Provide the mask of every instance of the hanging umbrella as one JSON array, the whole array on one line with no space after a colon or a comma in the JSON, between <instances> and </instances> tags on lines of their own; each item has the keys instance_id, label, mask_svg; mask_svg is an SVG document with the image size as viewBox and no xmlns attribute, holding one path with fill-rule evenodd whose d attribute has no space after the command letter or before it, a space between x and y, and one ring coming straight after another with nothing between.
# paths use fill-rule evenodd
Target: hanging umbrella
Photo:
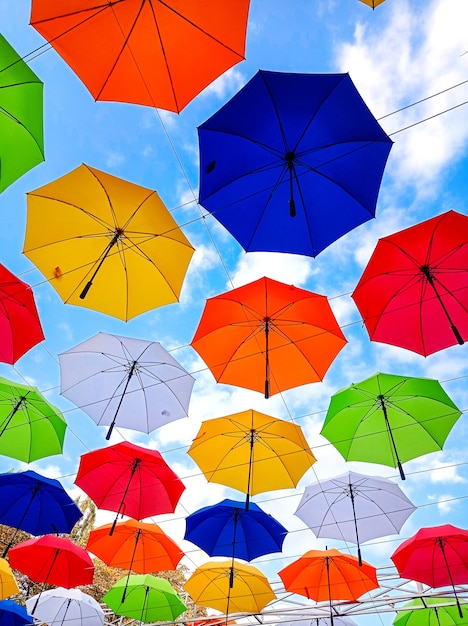
<instances>
[{"instance_id":1,"label":"hanging umbrella","mask_svg":"<svg viewBox=\"0 0 468 626\"><path fill-rule=\"evenodd\" d=\"M117 514L111 529L113 533L119 514L124 515L140 520L154 515L173 512L185 487L179 478L171 469L158 451L144 448L128 442L122 442L115 445L89 452L81 456L75 484L88 494L98 508L117 512Z\"/></svg>"},{"instance_id":2,"label":"hanging umbrella","mask_svg":"<svg viewBox=\"0 0 468 626\"><path fill-rule=\"evenodd\" d=\"M0 600L19 593L19 588L12 572L9 564L4 558L0 558Z\"/></svg>"},{"instance_id":3,"label":"hanging umbrella","mask_svg":"<svg viewBox=\"0 0 468 626\"><path fill-rule=\"evenodd\" d=\"M185 583L184 588L196 604L212 608L226 614L234 612L260 613L264 607L276 597L265 575L259 570L253 566L230 561L221 561L217 562L207 562L196 569Z\"/></svg>"},{"instance_id":4,"label":"hanging umbrella","mask_svg":"<svg viewBox=\"0 0 468 626\"><path fill-rule=\"evenodd\" d=\"M207 300L197 329L191 344L205 362L218 382L233 385L264 392L266 397L300 385L321 381L334 359L347 342L336 320L326 297L264 277L258 280Z\"/></svg>"},{"instance_id":5,"label":"hanging umbrella","mask_svg":"<svg viewBox=\"0 0 468 626\"><path fill-rule=\"evenodd\" d=\"M416 598L407 603L398 611L396 616L393 621L393 626L460 626L468 624L468 612L465 605L465 611L462 618L459 614L457 606L453 604L453 598L435 597L426 597L422 598ZM462 607L466 602L466 600L462 600Z\"/></svg>"},{"instance_id":6,"label":"hanging umbrella","mask_svg":"<svg viewBox=\"0 0 468 626\"><path fill-rule=\"evenodd\" d=\"M110 426L105 439L109 439L114 425L148 433L165 424L187 416L194 379L159 343L107 334L102 332L59 355L61 378L61 394L81 408L99 425Z\"/></svg>"},{"instance_id":7,"label":"hanging umbrella","mask_svg":"<svg viewBox=\"0 0 468 626\"><path fill-rule=\"evenodd\" d=\"M463 344L468 337L468 217L452 210L379 240L375 249L352 295L363 319L371 340L401 347L426 356L456 344Z\"/></svg>"},{"instance_id":8,"label":"hanging umbrella","mask_svg":"<svg viewBox=\"0 0 468 626\"><path fill-rule=\"evenodd\" d=\"M11 273L7 268L0 264L0 361L14 365L16 361L44 338L42 329L31 288L25 283Z\"/></svg>"},{"instance_id":9,"label":"hanging umbrella","mask_svg":"<svg viewBox=\"0 0 468 626\"><path fill-rule=\"evenodd\" d=\"M129 570L142 574L165 570L175 570L184 554L174 541L156 524L139 522L132 519L116 524L113 534L110 536L111 524L106 524L90 531L86 548L110 567Z\"/></svg>"},{"instance_id":10,"label":"hanging umbrella","mask_svg":"<svg viewBox=\"0 0 468 626\"><path fill-rule=\"evenodd\" d=\"M28 614L25 608L10 600L0 600L0 624L3 626L33 626L34 622L33 618Z\"/></svg>"},{"instance_id":11,"label":"hanging umbrella","mask_svg":"<svg viewBox=\"0 0 468 626\"><path fill-rule=\"evenodd\" d=\"M468 530L458 528L448 524L426 528L422 528L413 536L402 543L390 557L395 565L401 577L420 582L432 587L452 586L460 617L463 617L461 606L455 589L455 585L468 583Z\"/></svg>"},{"instance_id":12,"label":"hanging umbrella","mask_svg":"<svg viewBox=\"0 0 468 626\"><path fill-rule=\"evenodd\" d=\"M360 1L374 9L385 1L386 0L360 0Z\"/></svg>"},{"instance_id":13,"label":"hanging umbrella","mask_svg":"<svg viewBox=\"0 0 468 626\"><path fill-rule=\"evenodd\" d=\"M128 589L124 600L122 600L122 591L127 581L126 577L118 581L111 588L103 597L103 601L110 607L115 614L146 622L165 621L172 621L185 611L186 607L177 593L166 579L160 578L147 574L145 575L132 575L128 584Z\"/></svg>"},{"instance_id":14,"label":"hanging umbrella","mask_svg":"<svg viewBox=\"0 0 468 626\"><path fill-rule=\"evenodd\" d=\"M69 589L76 586L91 584L93 579L94 566L87 552L67 538L50 535L45 535L39 538L35 538L24 541L11 548L9 552L9 559L11 567L21 572L36 582L65 587Z\"/></svg>"},{"instance_id":15,"label":"hanging umbrella","mask_svg":"<svg viewBox=\"0 0 468 626\"><path fill-rule=\"evenodd\" d=\"M190 541L202 549L210 556L229 556L250 561L260 556L276 552L281 552L283 543L288 531L284 526L254 503L250 503L249 509L245 511L245 503L226 499L220 503L202 508L186 517L186 529L184 538Z\"/></svg>"},{"instance_id":16,"label":"hanging umbrella","mask_svg":"<svg viewBox=\"0 0 468 626\"><path fill-rule=\"evenodd\" d=\"M202 422L201 428L189 448L188 453L204 473L208 481L226 485L247 494L246 507L248 508L250 496L267 491L296 487L300 479L316 460L304 436L300 426L253 410L248 410L239 413Z\"/></svg>"},{"instance_id":17,"label":"hanging umbrella","mask_svg":"<svg viewBox=\"0 0 468 626\"><path fill-rule=\"evenodd\" d=\"M69 496L59 481L45 477L31 470L21 472L0 474L0 523L29 533L36 536L51 533L69 533L77 522L82 516L82 512L74 501ZM3 553L4 557L12 544L16 535L16 531L12 536Z\"/></svg>"},{"instance_id":18,"label":"hanging umbrella","mask_svg":"<svg viewBox=\"0 0 468 626\"><path fill-rule=\"evenodd\" d=\"M11 46L4 37L0 34L0 135L2 139L0 157L1 162L0 181L0 193L27 172L44 160L43 115L43 84L15 50Z\"/></svg>"},{"instance_id":19,"label":"hanging umbrella","mask_svg":"<svg viewBox=\"0 0 468 626\"><path fill-rule=\"evenodd\" d=\"M200 151L200 184L199 201L238 241L246 251L273 251L315 256L340 237L375 216L377 197L385 165L392 143L362 99L348 74L301 74L273 72L260 70L232 99L198 128Z\"/></svg>"},{"instance_id":20,"label":"hanging umbrella","mask_svg":"<svg viewBox=\"0 0 468 626\"><path fill-rule=\"evenodd\" d=\"M166 304L177 302L188 265L194 251L191 245L155 192L82 164L64 176L27 194L28 209L25 239L23 252L49 280L64 302L87 307L126 321L144 312Z\"/></svg>"},{"instance_id":21,"label":"hanging umbrella","mask_svg":"<svg viewBox=\"0 0 468 626\"><path fill-rule=\"evenodd\" d=\"M94 598L78 589L66 589L62 587L47 590L26 600L26 607L32 612L34 608L34 618L41 622L45 623L49 626L104 626L104 612L99 604Z\"/></svg>"},{"instance_id":22,"label":"hanging umbrella","mask_svg":"<svg viewBox=\"0 0 468 626\"><path fill-rule=\"evenodd\" d=\"M298 612L297 617L295 612L290 612L285 615L281 622L285 626L331 626L331 621L329 618L323 617L308 618L306 613L299 614ZM356 622L351 618L347 616L337 616L335 615L333 619L333 626L357 626ZM289 619L294 621L286 621Z\"/></svg>"},{"instance_id":23,"label":"hanging umbrella","mask_svg":"<svg viewBox=\"0 0 468 626\"><path fill-rule=\"evenodd\" d=\"M42 396L37 388L14 382L0 377L0 454L20 460L27 463L56 454L61 454L67 425L61 413Z\"/></svg>"},{"instance_id":24,"label":"hanging umbrella","mask_svg":"<svg viewBox=\"0 0 468 626\"><path fill-rule=\"evenodd\" d=\"M396 483L382 477L368 476L349 471L348 472L306 487L295 513L314 533L318 537L339 539L357 544L359 564L362 564L360 543L376 538L399 533L404 523L416 508Z\"/></svg>"},{"instance_id":25,"label":"hanging umbrella","mask_svg":"<svg viewBox=\"0 0 468 626\"><path fill-rule=\"evenodd\" d=\"M338 600L345 601L355 601L364 594L378 587L376 569L372 566L365 562L359 563L357 558L334 549L328 550L311 550L281 570L279 574L287 591L305 596L318 602L323 601L329 601L331 626L335 626L332 608L332 601Z\"/></svg>"},{"instance_id":26,"label":"hanging umbrella","mask_svg":"<svg viewBox=\"0 0 468 626\"><path fill-rule=\"evenodd\" d=\"M402 463L431 452L441 450L450 431L458 419L461 413L443 389L438 381L431 379L378 373L368 379L337 392L332 396L321 432L337 449L346 460L376 463L399 468L401 479L405 479Z\"/></svg>"},{"instance_id":27,"label":"hanging umbrella","mask_svg":"<svg viewBox=\"0 0 468 626\"><path fill-rule=\"evenodd\" d=\"M52 0L34 0L32 4L31 23L56 50L84 83L96 100L127 102L151 106L178 112L200 92L225 71L244 59L246 30L249 5L249 0L231 0L221 3L217 0L205 0L201 3L181 3L176 0L157 1L125 0L109 4L94 0L77 0L71 8L58 5Z\"/></svg>"}]
</instances>

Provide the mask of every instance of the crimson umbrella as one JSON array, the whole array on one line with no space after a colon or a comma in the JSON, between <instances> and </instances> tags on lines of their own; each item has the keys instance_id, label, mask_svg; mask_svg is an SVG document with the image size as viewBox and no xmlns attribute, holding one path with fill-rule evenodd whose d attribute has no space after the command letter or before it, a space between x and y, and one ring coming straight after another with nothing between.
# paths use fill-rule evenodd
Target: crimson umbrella
<instances>
[{"instance_id":1,"label":"crimson umbrella","mask_svg":"<svg viewBox=\"0 0 468 626\"><path fill-rule=\"evenodd\" d=\"M29 539L18 544L9 550L9 560L11 567L27 575L31 580L64 587L69 589L81 585L91 584L93 579L94 565L86 550L76 545L69 538L50 535L45 535L39 538Z\"/></svg>"},{"instance_id":2,"label":"crimson umbrella","mask_svg":"<svg viewBox=\"0 0 468 626\"><path fill-rule=\"evenodd\" d=\"M0 264L0 361L6 363L13 364L31 348L44 339L44 336L36 307L32 290L29 286L14 275L7 268Z\"/></svg>"},{"instance_id":3,"label":"crimson umbrella","mask_svg":"<svg viewBox=\"0 0 468 626\"><path fill-rule=\"evenodd\" d=\"M461 607L455 589L455 585L468 583L468 530L458 528L447 524L433 527L421 528L416 534L405 541L395 550L391 557L401 577L420 582L432 587L452 586L457 603L460 615L462 617Z\"/></svg>"},{"instance_id":4,"label":"crimson umbrella","mask_svg":"<svg viewBox=\"0 0 468 626\"><path fill-rule=\"evenodd\" d=\"M379 240L373 253L352 295L363 319L371 340L398 346L426 356L456 344L463 344L468 337L468 217L452 210Z\"/></svg>"},{"instance_id":5,"label":"crimson umbrella","mask_svg":"<svg viewBox=\"0 0 468 626\"><path fill-rule=\"evenodd\" d=\"M99 508L118 512L110 531L112 535L119 513L140 520L154 515L173 512L185 487L178 477L167 464L158 451L144 448L129 442L122 442L115 445L89 452L81 456L75 484L85 491Z\"/></svg>"}]
</instances>

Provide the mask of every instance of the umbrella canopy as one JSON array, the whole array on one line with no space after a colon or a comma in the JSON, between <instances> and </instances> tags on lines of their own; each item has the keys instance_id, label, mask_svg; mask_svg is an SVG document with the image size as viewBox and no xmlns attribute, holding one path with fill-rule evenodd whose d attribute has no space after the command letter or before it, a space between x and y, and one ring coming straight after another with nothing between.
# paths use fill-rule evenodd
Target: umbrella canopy
<instances>
[{"instance_id":1,"label":"umbrella canopy","mask_svg":"<svg viewBox=\"0 0 468 626\"><path fill-rule=\"evenodd\" d=\"M218 382L235 385L257 391L264 391L266 397L300 385L321 381L334 359L347 342L337 322L326 297L321 295L264 277L258 280L207 300L197 329L191 344L205 362Z\"/></svg>"},{"instance_id":2,"label":"umbrella canopy","mask_svg":"<svg viewBox=\"0 0 468 626\"><path fill-rule=\"evenodd\" d=\"M92 597L78 589L66 589L62 587L47 590L26 600L26 605L37 620L45 623L49 626L103 626L104 622L104 613L99 603Z\"/></svg>"},{"instance_id":3,"label":"umbrella canopy","mask_svg":"<svg viewBox=\"0 0 468 626\"><path fill-rule=\"evenodd\" d=\"M31 580L64 587L69 589L76 586L91 584L93 579L94 566L86 550L76 545L69 538L49 535L45 535L39 538L35 538L24 541L11 548L9 552L9 559L11 567L28 576Z\"/></svg>"},{"instance_id":4,"label":"umbrella canopy","mask_svg":"<svg viewBox=\"0 0 468 626\"><path fill-rule=\"evenodd\" d=\"M263 573L252 565L242 564L236 561L207 562L197 568L185 583L185 589L196 604L209 607L227 614L236 612L259 613L270 602L276 597L267 579Z\"/></svg>"},{"instance_id":5,"label":"umbrella canopy","mask_svg":"<svg viewBox=\"0 0 468 626\"><path fill-rule=\"evenodd\" d=\"M186 271L194 250L155 191L137 185L83 164L64 176L27 194L28 205L26 231L23 252L49 280L64 302L93 309L126 321L144 312L160 306L178 301Z\"/></svg>"},{"instance_id":6,"label":"umbrella canopy","mask_svg":"<svg viewBox=\"0 0 468 626\"><path fill-rule=\"evenodd\" d=\"M61 378L61 394L73 402L89 415L97 424L109 426L106 439L109 439L114 425L148 433L165 424L187 416L194 379L159 343L113 335L100 332L93 337L59 355Z\"/></svg>"},{"instance_id":7,"label":"umbrella canopy","mask_svg":"<svg viewBox=\"0 0 468 626\"><path fill-rule=\"evenodd\" d=\"M368 379L337 392L332 396L321 432L337 449L346 460L376 463L399 468L401 478L405 479L402 463L431 452L441 450L450 431L460 416L460 411L446 393L437 380L378 373Z\"/></svg>"},{"instance_id":8,"label":"umbrella canopy","mask_svg":"<svg viewBox=\"0 0 468 626\"><path fill-rule=\"evenodd\" d=\"M43 84L2 35L0 35L0 135L2 139L0 157L1 162L0 181L0 193L24 174L44 160L43 113Z\"/></svg>"},{"instance_id":9,"label":"umbrella canopy","mask_svg":"<svg viewBox=\"0 0 468 626\"><path fill-rule=\"evenodd\" d=\"M160 578L148 574L144 575L130 575L125 598L122 602L122 594L127 582L127 577L116 582L102 599L112 610L115 614L128 617L143 622L172 621L185 611L186 607L177 593L166 579Z\"/></svg>"},{"instance_id":10,"label":"umbrella canopy","mask_svg":"<svg viewBox=\"0 0 468 626\"><path fill-rule=\"evenodd\" d=\"M307 618L307 615L303 613L302 614L293 612L289 612L288 614L284 615L284 619L280 622L286 626L332 626L330 618L323 617ZM333 618L333 626L353 626L357 626L356 622L351 618L347 616L335 616ZM294 621L286 621L291 618Z\"/></svg>"},{"instance_id":11,"label":"umbrella canopy","mask_svg":"<svg viewBox=\"0 0 468 626\"><path fill-rule=\"evenodd\" d=\"M468 216L451 210L440 215L379 240L373 253L352 295L363 319L371 340L401 347L426 356L456 344L463 344L468 337Z\"/></svg>"},{"instance_id":12,"label":"umbrella canopy","mask_svg":"<svg viewBox=\"0 0 468 626\"><path fill-rule=\"evenodd\" d=\"M459 615L463 616L461 607L455 589L455 585L468 583L468 530L455 527L449 524L425 528L421 528L416 534L405 541L395 550L391 557L401 577L420 582L432 587L452 586L457 600Z\"/></svg>"},{"instance_id":13,"label":"umbrella canopy","mask_svg":"<svg viewBox=\"0 0 468 626\"><path fill-rule=\"evenodd\" d=\"M190 541L202 549L210 556L230 556L248 561L263 555L281 551L284 540L288 531L278 521L255 504L250 502L249 510L245 510L245 504L234 500L226 499L217 504L205 507L193 513L186 518L186 529L184 538Z\"/></svg>"},{"instance_id":14,"label":"umbrella canopy","mask_svg":"<svg viewBox=\"0 0 468 626\"><path fill-rule=\"evenodd\" d=\"M260 70L232 99L198 128L200 151L200 184L199 201L238 241L246 251L273 251L315 256L343 235L374 216L379 188L385 165L392 143L362 99L348 74L296 74Z\"/></svg>"},{"instance_id":15,"label":"umbrella canopy","mask_svg":"<svg viewBox=\"0 0 468 626\"><path fill-rule=\"evenodd\" d=\"M335 600L348 601L355 601L364 594L378 587L375 568L364 561L360 566L357 558L334 549L328 550L310 550L298 559L281 570L279 574L287 591L305 596L318 602Z\"/></svg>"},{"instance_id":16,"label":"umbrella canopy","mask_svg":"<svg viewBox=\"0 0 468 626\"><path fill-rule=\"evenodd\" d=\"M157 1L125 0L110 4L94 0L74 0L72 6L63 7L50 0L33 0L30 22L50 43L80 78L96 100L127 102L151 106L178 112L201 91L225 71L244 59L249 0L229 0L221 3L217 0L189 3L173 0Z\"/></svg>"},{"instance_id":17,"label":"umbrella canopy","mask_svg":"<svg viewBox=\"0 0 468 626\"><path fill-rule=\"evenodd\" d=\"M396 616L393 621L393 626L460 626L468 624L468 613L465 606L465 611L462 618L459 614L457 606L453 604L453 598L435 597L426 597L422 598L416 598L407 603L398 611ZM464 599L462 606L467 602Z\"/></svg>"},{"instance_id":18,"label":"umbrella canopy","mask_svg":"<svg viewBox=\"0 0 468 626\"><path fill-rule=\"evenodd\" d=\"M29 615L24 607L10 600L0 600L0 623L4 626L33 626L34 622L33 618Z\"/></svg>"},{"instance_id":19,"label":"umbrella canopy","mask_svg":"<svg viewBox=\"0 0 468 626\"><path fill-rule=\"evenodd\" d=\"M360 0L360 1L374 9L385 1L386 0Z\"/></svg>"},{"instance_id":20,"label":"umbrella canopy","mask_svg":"<svg viewBox=\"0 0 468 626\"><path fill-rule=\"evenodd\" d=\"M178 477L167 464L160 453L128 442L122 442L115 445L89 452L81 456L75 483L89 495L98 508L118 512L110 532L114 529L119 513L140 520L154 515L173 512L185 487Z\"/></svg>"},{"instance_id":21,"label":"umbrella canopy","mask_svg":"<svg viewBox=\"0 0 468 626\"><path fill-rule=\"evenodd\" d=\"M0 264L0 361L6 363L13 364L34 346L45 338L43 333L35 303L33 293L30 287L10 272L7 268Z\"/></svg>"},{"instance_id":22,"label":"umbrella canopy","mask_svg":"<svg viewBox=\"0 0 468 626\"><path fill-rule=\"evenodd\" d=\"M42 396L37 388L14 382L0 377L0 454L28 463L46 457L62 453L65 434L67 426L64 418L57 408L52 405Z\"/></svg>"},{"instance_id":23,"label":"umbrella canopy","mask_svg":"<svg viewBox=\"0 0 468 626\"><path fill-rule=\"evenodd\" d=\"M290 422L269 416L254 410L248 410L239 413L202 422L201 428L189 448L188 453L204 473L208 481L226 485L247 494L247 507L250 496L267 491L296 487L300 479L316 460L299 426Z\"/></svg>"},{"instance_id":24,"label":"umbrella canopy","mask_svg":"<svg viewBox=\"0 0 468 626\"><path fill-rule=\"evenodd\" d=\"M358 559L361 564L360 543L376 538L399 533L404 523L416 508L396 483L385 478L364 475L351 471L306 487L295 513L314 533L318 537L334 538L358 544Z\"/></svg>"},{"instance_id":25,"label":"umbrella canopy","mask_svg":"<svg viewBox=\"0 0 468 626\"><path fill-rule=\"evenodd\" d=\"M0 474L0 523L36 535L41 535L51 533L69 533L77 522L82 516L82 512L74 501L69 496L59 481L45 477L31 470L21 472ZM4 551L3 557L12 545L15 533Z\"/></svg>"},{"instance_id":26,"label":"umbrella canopy","mask_svg":"<svg viewBox=\"0 0 468 626\"><path fill-rule=\"evenodd\" d=\"M156 524L139 522L134 520L128 520L116 524L112 535L110 536L111 524L107 524L94 529L90 532L86 548L104 562L111 567L130 570L142 574L165 570L175 570L184 554L174 541Z\"/></svg>"},{"instance_id":27,"label":"umbrella canopy","mask_svg":"<svg viewBox=\"0 0 468 626\"><path fill-rule=\"evenodd\" d=\"M4 558L0 558L0 600L19 593L19 588L10 566L8 562Z\"/></svg>"}]
</instances>

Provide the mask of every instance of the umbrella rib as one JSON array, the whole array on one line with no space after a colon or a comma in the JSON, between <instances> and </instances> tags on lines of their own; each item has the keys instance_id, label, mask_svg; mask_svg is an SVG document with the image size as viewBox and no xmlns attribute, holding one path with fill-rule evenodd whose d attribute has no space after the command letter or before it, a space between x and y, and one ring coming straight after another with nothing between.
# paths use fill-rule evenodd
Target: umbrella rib
<instances>
[{"instance_id":1,"label":"umbrella rib","mask_svg":"<svg viewBox=\"0 0 468 626\"><path fill-rule=\"evenodd\" d=\"M0 113L4 114L7 117L12 121L19 125L31 138L37 147L42 156L44 156L43 148L40 145L38 141L34 135L30 131L27 127L21 120L14 116L8 111L3 107L0 106ZM31 84L37 84L36 81L26 81L20 85ZM18 85L7 85L13 87Z\"/></svg>"}]
</instances>

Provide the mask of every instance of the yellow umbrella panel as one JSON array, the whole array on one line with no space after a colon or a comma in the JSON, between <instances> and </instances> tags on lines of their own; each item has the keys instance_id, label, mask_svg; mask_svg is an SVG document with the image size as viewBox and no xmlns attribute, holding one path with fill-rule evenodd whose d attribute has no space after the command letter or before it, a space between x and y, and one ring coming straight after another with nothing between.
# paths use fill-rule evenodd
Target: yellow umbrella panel
<instances>
[{"instance_id":1,"label":"yellow umbrella panel","mask_svg":"<svg viewBox=\"0 0 468 626\"><path fill-rule=\"evenodd\" d=\"M290 422L263 414L254 410L249 410L235 414L205 421L189 448L188 453L204 473L208 481L226 485L247 494L247 507L249 496L268 491L296 487L300 479L316 460L299 426Z\"/></svg>"},{"instance_id":2,"label":"yellow umbrella panel","mask_svg":"<svg viewBox=\"0 0 468 626\"><path fill-rule=\"evenodd\" d=\"M87 307L126 321L144 312L160 306L178 301L184 278L194 250L156 192L82 164L64 176L27 194L28 212L24 248L23 252L47 278L65 303Z\"/></svg>"},{"instance_id":3,"label":"yellow umbrella panel","mask_svg":"<svg viewBox=\"0 0 468 626\"><path fill-rule=\"evenodd\" d=\"M184 585L185 589L196 604L212 608L226 614L235 612L258 613L270 602L276 597L265 575L259 570L253 566L240 563L234 560L210 562L204 564L197 568Z\"/></svg>"},{"instance_id":4,"label":"yellow umbrella panel","mask_svg":"<svg viewBox=\"0 0 468 626\"><path fill-rule=\"evenodd\" d=\"M11 569L8 563L4 558L0 558L0 599L4 599L19 593L19 588L13 574Z\"/></svg>"},{"instance_id":5,"label":"yellow umbrella panel","mask_svg":"<svg viewBox=\"0 0 468 626\"><path fill-rule=\"evenodd\" d=\"M386 0L362 0L360 1L374 9L375 8L384 2Z\"/></svg>"}]
</instances>

